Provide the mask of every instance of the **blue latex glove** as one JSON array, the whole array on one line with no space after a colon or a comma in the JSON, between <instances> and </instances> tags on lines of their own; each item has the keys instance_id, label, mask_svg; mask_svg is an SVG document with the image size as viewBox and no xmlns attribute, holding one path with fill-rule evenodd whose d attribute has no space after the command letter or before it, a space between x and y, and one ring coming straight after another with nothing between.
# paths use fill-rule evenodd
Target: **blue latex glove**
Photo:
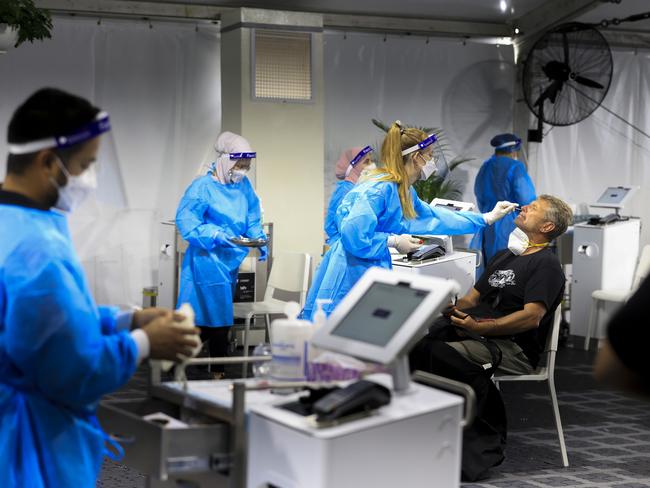
<instances>
[{"instance_id":1,"label":"blue latex glove","mask_svg":"<svg viewBox=\"0 0 650 488\"><path fill-rule=\"evenodd\" d=\"M236 236L229 235L224 232L220 231L215 234L214 239L215 245L219 247L238 247L238 245L230 240Z\"/></svg>"},{"instance_id":2,"label":"blue latex glove","mask_svg":"<svg viewBox=\"0 0 650 488\"><path fill-rule=\"evenodd\" d=\"M259 250L260 255L258 259L258 261L263 262L267 260L268 252L267 246L262 246L264 247L260 247Z\"/></svg>"}]
</instances>

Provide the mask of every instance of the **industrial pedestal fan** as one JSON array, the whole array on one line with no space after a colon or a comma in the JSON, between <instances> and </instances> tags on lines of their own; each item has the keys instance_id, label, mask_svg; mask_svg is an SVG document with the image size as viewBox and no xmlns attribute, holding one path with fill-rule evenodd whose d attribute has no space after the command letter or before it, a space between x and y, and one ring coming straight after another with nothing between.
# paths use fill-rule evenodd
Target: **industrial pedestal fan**
<instances>
[{"instance_id":1,"label":"industrial pedestal fan","mask_svg":"<svg viewBox=\"0 0 650 488\"><path fill-rule=\"evenodd\" d=\"M523 89L525 100L529 108L538 117L538 129L529 131L528 141L541 143L543 122L555 126L567 126L578 122L586 118L600 106L610 87L613 69L611 50L605 38L597 29L590 25L572 22L560 25L547 32L536 42L526 58L523 71Z\"/></svg>"}]
</instances>

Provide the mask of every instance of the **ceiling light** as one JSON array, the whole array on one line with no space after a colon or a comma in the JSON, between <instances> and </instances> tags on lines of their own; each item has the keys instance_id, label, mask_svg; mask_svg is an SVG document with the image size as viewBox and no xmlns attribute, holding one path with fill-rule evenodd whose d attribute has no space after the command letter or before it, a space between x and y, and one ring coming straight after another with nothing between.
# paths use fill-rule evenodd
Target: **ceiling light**
<instances>
[{"instance_id":1,"label":"ceiling light","mask_svg":"<svg viewBox=\"0 0 650 488\"><path fill-rule=\"evenodd\" d=\"M467 40L470 42L484 44L489 44L502 46L506 46L513 45L513 41L511 37L472 37Z\"/></svg>"},{"instance_id":2,"label":"ceiling light","mask_svg":"<svg viewBox=\"0 0 650 488\"><path fill-rule=\"evenodd\" d=\"M500 5L499 3L500 9L504 14L506 12L507 8L507 4L506 0L500 0Z\"/></svg>"},{"instance_id":3,"label":"ceiling light","mask_svg":"<svg viewBox=\"0 0 650 488\"><path fill-rule=\"evenodd\" d=\"M515 35L516 34L519 34L520 32L519 28L516 27L514 30Z\"/></svg>"}]
</instances>

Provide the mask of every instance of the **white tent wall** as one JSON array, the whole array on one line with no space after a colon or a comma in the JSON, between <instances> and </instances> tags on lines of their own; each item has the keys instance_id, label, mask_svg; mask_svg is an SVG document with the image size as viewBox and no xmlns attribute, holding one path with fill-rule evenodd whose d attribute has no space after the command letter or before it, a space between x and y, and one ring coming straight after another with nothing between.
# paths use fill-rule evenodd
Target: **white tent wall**
<instances>
[{"instance_id":1,"label":"white tent wall","mask_svg":"<svg viewBox=\"0 0 650 488\"><path fill-rule=\"evenodd\" d=\"M384 134L370 122L373 117L389 124L397 119L409 124L445 128L451 154L475 158L457 169L453 176L465 185L464 200L474 201L473 182L480 165L492 153L488 142L495 134L512 130L512 111L515 76L512 47L473 43L455 39L426 39L422 37L403 37L356 33L327 32L325 36L325 194L327 202L335 185L334 166L341 152L350 147L371 144L378 151Z\"/></svg>"},{"instance_id":2,"label":"white tent wall","mask_svg":"<svg viewBox=\"0 0 650 488\"><path fill-rule=\"evenodd\" d=\"M538 192L554 194L573 204L594 203L607 186L632 185L641 187L624 211L624 215L640 216L644 224L650 220L650 140L616 118L601 107L585 120L572 126L551 128L541 144L530 146L531 173ZM614 68L612 84L603 105L646 132L650 132L650 115L648 101L650 90L650 54L646 51L633 52L625 51L613 51ZM642 224L641 245L650 243L650 227ZM594 213L609 213L604 209L591 208ZM545 132L552 127L546 126Z\"/></svg>"},{"instance_id":3,"label":"white tent wall","mask_svg":"<svg viewBox=\"0 0 650 488\"><path fill-rule=\"evenodd\" d=\"M123 185L126 191L126 206L122 210L90 201L70 217L71 232L96 299L100 303L140 304L142 287L157 283L159 221L173 218L178 201L201 163L212 157L212 143L219 131L221 114L220 104L219 33L216 25L129 20L104 20L76 18L56 18L53 39L42 43L26 44L0 57L1 88L0 95L0 127L5 128L16 106L39 87L52 86L86 97L110 113ZM0 139L0 154L6 154L5 137ZM5 165L1 164L0 182L4 176Z\"/></svg>"}]
</instances>

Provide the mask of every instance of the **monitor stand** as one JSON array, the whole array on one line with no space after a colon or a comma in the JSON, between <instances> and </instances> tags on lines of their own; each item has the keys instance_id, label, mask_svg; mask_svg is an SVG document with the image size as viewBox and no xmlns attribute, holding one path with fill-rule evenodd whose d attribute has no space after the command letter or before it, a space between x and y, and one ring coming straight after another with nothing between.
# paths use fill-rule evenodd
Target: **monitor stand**
<instances>
[{"instance_id":1,"label":"monitor stand","mask_svg":"<svg viewBox=\"0 0 650 488\"><path fill-rule=\"evenodd\" d=\"M411 376L408 355L403 355L398 357L389 369L393 380L393 391L398 395L408 394L411 390Z\"/></svg>"}]
</instances>

